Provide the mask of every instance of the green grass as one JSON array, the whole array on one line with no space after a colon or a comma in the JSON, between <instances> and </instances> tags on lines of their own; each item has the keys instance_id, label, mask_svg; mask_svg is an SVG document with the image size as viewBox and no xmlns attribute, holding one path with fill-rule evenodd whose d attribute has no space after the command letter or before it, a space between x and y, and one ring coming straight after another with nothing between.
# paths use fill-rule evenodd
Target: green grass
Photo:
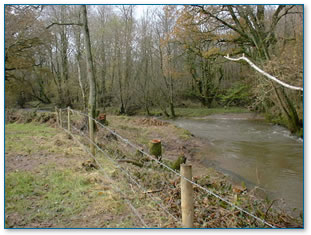
<instances>
[{"instance_id":1,"label":"green grass","mask_svg":"<svg viewBox=\"0 0 311 235\"><path fill-rule=\"evenodd\" d=\"M19 172L12 172L6 175L5 184L6 210L6 214L14 213L18 213L19 217L24 219L18 222L18 226L22 226L34 223L38 224L61 221L65 223L71 216L79 213L88 205L89 199L87 192L90 188L90 184L81 176L68 169L69 170L58 170L51 165L44 168L41 175L35 175L32 173L23 171ZM6 224L6 227L14 226L14 224Z\"/></svg>"},{"instance_id":2,"label":"green grass","mask_svg":"<svg viewBox=\"0 0 311 235\"><path fill-rule=\"evenodd\" d=\"M238 107L230 107L228 108L176 108L176 114L177 116L188 117L199 117L206 116L214 114L234 113L242 113L249 112L247 109Z\"/></svg>"},{"instance_id":3,"label":"green grass","mask_svg":"<svg viewBox=\"0 0 311 235\"><path fill-rule=\"evenodd\" d=\"M81 213L90 203L90 197L93 193L87 193L91 186L89 182L84 175L78 172L74 168L66 169L61 167L56 163L46 162L43 166L39 166L30 171L21 169L6 173L5 178L5 199L6 217L7 215L5 227L45 227L49 224L66 226L72 216ZM25 124L10 124L6 125L6 131L5 142L7 158L20 154L27 154L31 160L32 154L36 156L44 154L46 157L48 152L58 153L57 157L61 158L69 145L65 145L69 140L64 139L66 135L61 135L57 129L49 127L43 124L29 123ZM55 146L54 142L55 140L64 142L59 146ZM78 154L77 149L70 148Z\"/></svg>"},{"instance_id":4,"label":"green grass","mask_svg":"<svg viewBox=\"0 0 311 235\"><path fill-rule=\"evenodd\" d=\"M47 136L52 136L57 133L57 129L48 127L47 125L34 123L21 124L15 123L11 123L13 124L8 124L4 127L6 127L6 132L14 132L14 135L17 136L26 136L33 135L40 136L44 136L49 137Z\"/></svg>"},{"instance_id":5,"label":"green grass","mask_svg":"<svg viewBox=\"0 0 311 235\"><path fill-rule=\"evenodd\" d=\"M24 124L19 124L13 123L15 124L7 124L5 131L5 144L6 152L26 153L28 154L47 148L40 144L42 139L51 138L58 133L57 129L48 127L48 126L41 124L30 123Z\"/></svg>"},{"instance_id":6,"label":"green grass","mask_svg":"<svg viewBox=\"0 0 311 235\"><path fill-rule=\"evenodd\" d=\"M185 140L189 139L192 135L190 131L180 128L180 132L179 137Z\"/></svg>"},{"instance_id":7,"label":"green grass","mask_svg":"<svg viewBox=\"0 0 311 235\"><path fill-rule=\"evenodd\" d=\"M50 128L41 124L27 123L29 124L10 124L6 126L6 158L14 157L19 154L26 155L31 161L41 156L50 160L44 161L40 160L41 164L32 168L23 168L23 164L17 168L7 172L5 176L5 228L29 228L64 227L68 228L87 227L109 227L116 228L137 227L142 226L120 194L114 187L121 190L141 213L145 214L150 221L151 226L166 223L167 219L154 210L153 206L149 208L151 201L137 196L132 187L114 164L100 153L97 153L97 158L104 169L103 171L111 177L113 181L108 180L100 170L86 171L82 166L88 154L78 147L76 143L69 139L57 129ZM58 147L55 142L62 142ZM128 131L133 132L133 130L124 128Z\"/></svg>"}]
</instances>

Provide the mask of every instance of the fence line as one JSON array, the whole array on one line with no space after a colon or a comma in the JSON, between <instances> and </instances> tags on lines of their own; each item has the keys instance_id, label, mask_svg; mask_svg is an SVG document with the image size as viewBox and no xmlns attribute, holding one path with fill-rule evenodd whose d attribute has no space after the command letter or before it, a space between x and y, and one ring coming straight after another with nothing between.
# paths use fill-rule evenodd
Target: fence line
<instances>
[{"instance_id":1,"label":"fence line","mask_svg":"<svg viewBox=\"0 0 311 235\"><path fill-rule=\"evenodd\" d=\"M91 156L99 167L101 171L102 172L103 172L106 178L112 182L114 182L114 180L105 172L103 167L101 165L93 155L78 139L71 133L67 130L65 128L61 127L62 129L70 135L72 136L72 138L78 142L84 150L85 151ZM114 185L116 184L111 184L113 188L123 196L123 200L125 200L130 208L138 219L139 219L145 228L147 228L148 227L145 222L142 218L138 211L136 209L128 199L127 199L125 194L119 189Z\"/></svg>"},{"instance_id":2,"label":"fence line","mask_svg":"<svg viewBox=\"0 0 311 235\"><path fill-rule=\"evenodd\" d=\"M95 145L96 148L100 151L112 162L116 165L116 167L120 169L123 173L129 177L131 181L135 184L149 197L155 202L170 216L175 220L178 221L178 219L173 215L164 207L160 201L161 200L157 200L149 194L148 194L146 189L135 180L132 175L116 162L106 151L101 148L95 143L87 136L81 131L76 128L77 127L71 126L80 133L82 132L82 135L90 142Z\"/></svg>"},{"instance_id":3,"label":"fence line","mask_svg":"<svg viewBox=\"0 0 311 235\"><path fill-rule=\"evenodd\" d=\"M250 216L264 224L272 228L276 228L276 227L262 219L255 215L232 203L226 199L211 191L198 184L193 181L188 179L170 167L160 161L151 155L135 145L128 140L106 126L99 122L95 119L91 117L90 117L86 114L76 110L70 109L71 111L84 116L90 118L103 128L107 130L111 133L116 136L125 143L129 145L135 149L148 157L156 162L174 173L185 180L211 195L226 203L232 207Z\"/></svg>"}]
</instances>

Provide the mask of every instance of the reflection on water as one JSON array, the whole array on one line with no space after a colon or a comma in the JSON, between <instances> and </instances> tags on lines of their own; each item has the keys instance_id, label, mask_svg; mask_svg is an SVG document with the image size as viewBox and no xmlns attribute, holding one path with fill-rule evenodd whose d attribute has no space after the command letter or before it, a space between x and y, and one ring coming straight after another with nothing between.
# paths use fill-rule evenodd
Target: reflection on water
<instances>
[{"instance_id":1,"label":"reflection on water","mask_svg":"<svg viewBox=\"0 0 311 235\"><path fill-rule=\"evenodd\" d=\"M196 136L208 139L208 145L206 149L201 150L206 153L206 162L211 162L217 167L238 176L246 181L259 186L272 193L276 198L283 198L290 208L303 209L303 142L302 140L290 135L289 131L284 128L263 122L259 120L241 120L219 119L198 120L186 119L180 119L173 122L177 125L188 130Z\"/></svg>"}]
</instances>

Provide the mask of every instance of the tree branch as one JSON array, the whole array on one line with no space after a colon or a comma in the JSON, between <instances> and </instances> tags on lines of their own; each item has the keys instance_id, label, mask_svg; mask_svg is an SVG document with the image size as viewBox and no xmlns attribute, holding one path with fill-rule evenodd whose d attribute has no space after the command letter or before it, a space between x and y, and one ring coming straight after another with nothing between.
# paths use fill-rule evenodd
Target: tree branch
<instances>
[{"instance_id":1,"label":"tree branch","mask_svg":"<svg viewBox=\"0 0 311 235\"><path fill-rule=\"evenodd\" d=\"M201 11L205 14L215 19L219 22L236 32L240 34L240 35L244 37L249 38L248 35L239 28L236 28L240 26L238 25L236 25L236 27L228 23L215 15L208 11L204 9L204 7L200 5L192 5L199 8L200 8Z\"/></svg>"},{"instance_id":2,"label":"tree branch","mask_svg":"<svg viewBox=\"0 0 311 235\"><path fill-rule=\"evenodd\" d=\"M258 67L256 65L243 55L242 57L236 58L230 58L228 53L228 55L227 56L223 56L227 59L233 61L237 61L242 60L246 61L249 65L260 73L262 74L268 78L280 84L285 87L289 88L290 89L303 91L303 88L290 85L286 83L281 81L275 77L269 74L262 70Z\"/></svg>"},{"instance_id":3,"label":"tree branch","mask_svg":"<svg viewBox=\"0 0 311 235\"><path fill-rule=\"evenodd\" d=\"M59 23L55 22L46 27L46 29L48 29L55 25L58 25L63 26L61 25L70 26L75 25L79 26L83 26L83 24L81 23Z\"/></svg>"}]
</instances>

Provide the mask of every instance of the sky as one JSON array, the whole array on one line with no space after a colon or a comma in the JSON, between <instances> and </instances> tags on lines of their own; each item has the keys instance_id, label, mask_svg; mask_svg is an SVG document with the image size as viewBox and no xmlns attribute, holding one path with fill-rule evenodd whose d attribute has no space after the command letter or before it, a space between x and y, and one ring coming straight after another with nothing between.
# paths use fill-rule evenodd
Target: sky
<instances>
[{"instance_id":1,"label":"sky","mask_svg":"<svg viewBox=\"0 0 311 235\"><path fill-rule=\"evenodd\" d=\"M143 13L147 11L148 7L150 9L154 9L162 7L158 5L137 5L135 8L135 18L138 19L143 16Z\"/></svg>"}]
</instances>

